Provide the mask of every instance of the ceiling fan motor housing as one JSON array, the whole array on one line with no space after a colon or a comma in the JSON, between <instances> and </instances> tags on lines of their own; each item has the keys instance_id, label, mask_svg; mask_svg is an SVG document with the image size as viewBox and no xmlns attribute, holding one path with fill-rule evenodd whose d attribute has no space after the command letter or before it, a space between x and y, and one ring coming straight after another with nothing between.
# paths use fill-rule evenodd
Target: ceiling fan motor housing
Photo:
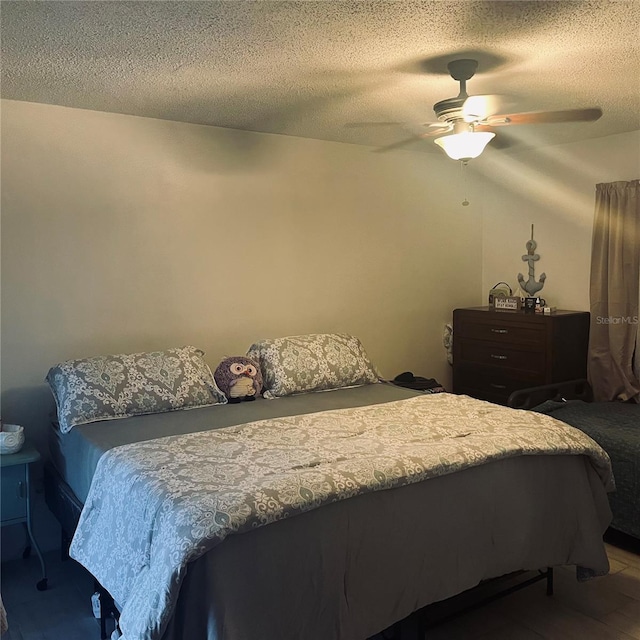
<instances>
[{"instance_id":1,"label":"ceiling fan motor housing","mask_svg":"<svg viewBox=\"0 0 640 640\"><path fill-rule=\"evenodd\" d=\"M460 96L443 100L435 104L433 108L438 120L446 122L457 120L463 118L463 106L467 97L466 95L460 98Z\"/></svg>"},{"instance_id":2,"label":"ceiling fan motor housing","mask_svg":"<svg viewBox=\"0 0 640 640\"><path fill-rule=\"evenodd\" d=\"M460 59L449 62L447 66L450 74L453 79L460 82L460 92L458 96L440 101L435 104L433 108L438 120L448 122L458 120L463 118L463 106L468 96L466 89L466 81L473 77L478 67L478 61L470 59Z\"/></svg>"},{"instance_id":3,"label":"ceiling fan motor housing","mask_svg":"<svg viewBox=\"0 0 640 640\"><path fill-rule=\"evenodd\" d=\"M447 67L452 78L456 80L456 81L465 82L471 78L476 72L478 65L478 61L471 59L460 59L458 60L454 60L448 63Z\"/></svg>"}]
</instances>

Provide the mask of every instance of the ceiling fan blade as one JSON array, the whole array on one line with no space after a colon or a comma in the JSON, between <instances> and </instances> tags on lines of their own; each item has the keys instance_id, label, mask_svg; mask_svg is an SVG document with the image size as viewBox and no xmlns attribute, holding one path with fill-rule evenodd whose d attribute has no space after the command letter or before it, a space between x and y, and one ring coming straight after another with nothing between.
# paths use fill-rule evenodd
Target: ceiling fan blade
<instances>
[{"instance_id":1,"label":"ceiling fan blade","mask_svg":"<svg viewBox=\"0 0 640 640\"><path fill-rule=\"evenodd\" d=\"M441 123L438 125L427 125L430 127L434 127L434 129L430 131L419 134L422 137L431 137L447 133L453 130L453 123Z\"/></svg>"},{"instance_id":2,"label":"ceiling fan blade","mask_svg":"<svg viewBox=\"0 0 640 640\"><path fill-rule=\"evenodd\" d=\"M512 147L519 142L519 138L514 135L513 131L508 134L509 130L503 130L496 134L489 142L489 146L495 149L507 149ZM478 124L473 127L474 131L486 131L495 133L492 127L488 125Z\"/></svg>"},{"instance_id":3,"label":"ceiling fan blade","mask_svg":"<svg viewBox=\"0 0 640 640\"><path fill-rule=\"evenodd\" d=\"M377 153L383 153L389 151L394 150L426 138L433 137L446 133L452 129L446 125L443 129L419 134L410 137L374 150Z\"/></svg>"},{"instance_id":4,"label":"ceiling fan blade","mask_svg":"<svg viewBox=\"0 0 640 640\"><path fill-rule=\"evenodd\" d=\"M378 121L365 121L361 122L349 122L344 124L345 129L346 128L374 127L379 126L406 126L410 125L416 127L434 127L448 129L449 127L448 123L442 122L431 122L417 123L397 122L388 121L390 122Z\"/></svg>"},{"instance_id":5,"label":"ceiling fan blade","mask_svg":"<svg viewBox=\"0 0 640 640\"><path fill-rule=\"evenodd\" d=\"M483 120L496 113L502 108L504 108L504 101L500 95L492 94L478 95L469 96L465 101L462 108L464 122L473 122Z\"/></svg>"},{"instance_id":6,"label":"ceiling fan blade","mask_svg":"<svg viewBox=\"0 0 640 640\"><path fill-rule=\"evenodd\" d=\"M508 114L494 115L487 117L484 123L492 127L496 126L555 123L565 122L594 121L598 119L602 116L602 109L598 108L586 108L584 109L579 109L556 111L548 111Z\"/></svg>"},{"instance_id":7,"label":"ceiling fan blade","mask_svg":"<svg viewBox=\"0 0 640 640\"><path fill-rule=\"evenodd\" d=\"M374 126L401 126L405 123L399 122L388 122L366 121L361 122L349 122L344 124L344 128L356 128Z\"/></svg>"},{"instance_id":8,"label":"ceiling fan blade","mask_svg":"<svg viewBox=\"0 0 640 640\"><path fill-rule=\"evenodd\" d=\"M408 138L404 139L386 146L372 150L376 153L383 153L400 148L415 142L421 140L423 136L421 135L415 135Z\"/></svg>"},{"instance_id":9,"label":"ceiling fan blade","mask_svg":"<svg viewBox=\"0 0 640 640\"><path fill-rule=\"evenodd\" d=\"M514 141L504 136L504 132L499 135L497 135L491 140L490 140L489 144L492 148L501 150L503 149L507 149L513 146Z\"/></svg>"}]
</instances>

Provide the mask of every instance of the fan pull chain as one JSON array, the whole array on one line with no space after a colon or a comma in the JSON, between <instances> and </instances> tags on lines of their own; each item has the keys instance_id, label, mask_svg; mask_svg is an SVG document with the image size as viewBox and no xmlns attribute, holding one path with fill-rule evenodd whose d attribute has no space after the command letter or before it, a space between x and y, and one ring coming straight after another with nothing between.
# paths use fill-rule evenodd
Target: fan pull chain
<instances>
[{"instance_id":1,"label":"fan pull chain","mask_svg":"<svg viewBox=\"0 0 640 640\"><path fill-rule=\"evenodd\" d=\"M467 162L463 160L461 163L461 171L462 177L463 195L464 199L461 206L468 206L469 202L467 198Z\"/></svg>"}]
</instances>

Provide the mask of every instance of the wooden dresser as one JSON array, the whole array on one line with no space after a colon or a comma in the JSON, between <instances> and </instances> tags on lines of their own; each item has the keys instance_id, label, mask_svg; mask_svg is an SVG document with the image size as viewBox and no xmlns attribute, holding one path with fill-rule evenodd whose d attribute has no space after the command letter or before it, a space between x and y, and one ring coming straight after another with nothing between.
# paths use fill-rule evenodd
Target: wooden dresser
<instances>
[{"instance_id":1,"label":"wooden dresser","mask_svg":"<svg viewBox=\"0 0 640 640\"><path fill-rule=\"evenodd\" d=\"M587 356L590 316L588 312L558 311L549 316L522 312L495 311L487 306L454 310L454 334L453 391L505 405L512 391L524 388L585 377L587 373Z\"/></svg>"}]
</instances>

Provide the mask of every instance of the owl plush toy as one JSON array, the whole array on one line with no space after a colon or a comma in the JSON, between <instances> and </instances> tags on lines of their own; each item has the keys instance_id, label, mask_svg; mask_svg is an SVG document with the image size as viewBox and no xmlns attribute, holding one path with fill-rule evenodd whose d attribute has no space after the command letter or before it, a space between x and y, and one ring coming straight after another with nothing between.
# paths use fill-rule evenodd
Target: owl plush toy
<instances>
[{"instance_id":1,"label":"owl plush toy","mask_svg":"<svg viewBox=\"0 0 640 640\"><path fill-rule=\"evenodd\" d=\"M217 367L214 373L214 379L219 388L225 395L230 403L238 403L244 400L254 400L260 394L262 387L262 376L259 365L253 360L244 356L232 356L224 359Z\"/></svg>"}]
</instances>

